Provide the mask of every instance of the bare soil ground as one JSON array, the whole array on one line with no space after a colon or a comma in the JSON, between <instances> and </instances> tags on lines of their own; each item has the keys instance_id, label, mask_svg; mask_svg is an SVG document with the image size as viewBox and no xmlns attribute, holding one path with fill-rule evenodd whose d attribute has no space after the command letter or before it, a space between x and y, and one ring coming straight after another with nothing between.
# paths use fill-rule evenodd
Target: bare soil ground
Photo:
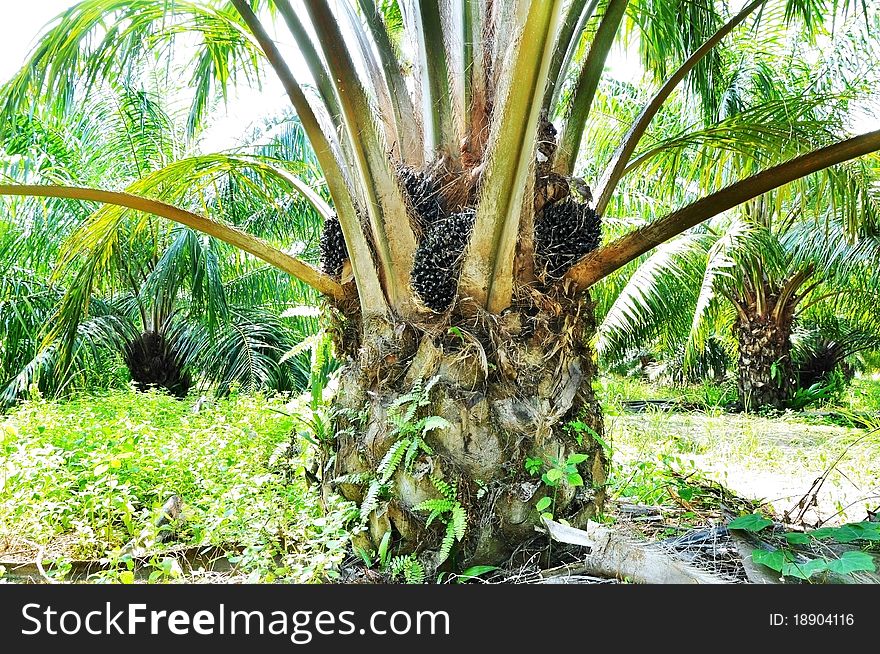
<instances>
[{"instance_id":1,"label":"bare soil ground","mask_svg":"<svg viewBox=\"0 0 880 654\"><path fill-rule=\"evenodd\" d=\"M608 416L606 424L617 462L624 467L665 455L680 458L683 473L689 468L725 486L740 496L767 502L780 517L787 512L792 516L799 512L798 504L805 495L816 498L803 517L806 524L829 523L864 520L868 512L880 506L880 434L861 429L822 424L811 424L798 417L765 418L738 414L722 414L654 412L639 414ZM822 485L815 490L814 482Z\"/></svg>"}]
</instances>

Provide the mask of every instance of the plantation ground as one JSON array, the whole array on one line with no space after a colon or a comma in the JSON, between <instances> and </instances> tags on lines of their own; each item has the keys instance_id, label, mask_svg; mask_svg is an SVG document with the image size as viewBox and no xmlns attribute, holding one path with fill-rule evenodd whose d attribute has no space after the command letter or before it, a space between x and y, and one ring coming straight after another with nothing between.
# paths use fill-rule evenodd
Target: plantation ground
<instances>
[{"instance_id":1,"label":"plantation ground","mask_svg":"<svg viewBox=\"0 0 880 654\"><path fill-rule=\"evenodd\" d=\"M617 472L617 494L630 494L647 503L665 496L649 482L639 485L655 469L673 469L694 477L715 480L741 496L766 502L781 516L786 511L797 515L797 505L820 477L826 476L815 497L816 503L803 517L808 522L862 520L880 505L880 433L871 431L880 425L880 382L870 378L859 378L835 402L803 413L790 413L769 417L724 413L722 406L733 394L711 385L683 390L620 379L604 379L603 394L609 438L622 469ZM671 399L690 405L695 410L675 412L647 408L643 413L627 412L626 400Z\"/></svg>"},{"instance_id":2,"label":"plantation ground","mask_svg":"<svg viewBox=\"0 0 880 654\"><path fill-rule=\"evenodd\" d=\"M42 553L47 575L62 577L70 571L70 561L103 558L105 564L118 564L116 572L98 575L99 579L130 581L131 553L123 548L137 537L143 542L154 581L182 576L180 559L163 556L162 550L198 547L231 554L238 574L248 581L271 581L278 577L305 582L321 579L343 557L346 541L342 511L334 510L322 517L316 497L306 489L301 473L303 456L299 447L291 448L297 422L287 398L237 397L203 404L195 413L196 398L181 401L156 393L120 392L59 402L31 402L15 410L0 423L0 559L27 561ZM167 498L175 493L183 499L183 525L165 544L159 531L150 528ZM188 576L200 577L198 571L186 570Z\"/></svg>"},{"instance_id":3,"label":"plantation ground","mask_svg":"<svg viewBox=\"0 0 880 654\"><path fill-rule=\"evenodd\" d=\"M100 560L103 565L88 572L95 581L134 581L132 555L143 555L151 580L317 581L330 577L346 554L349 507L335 503L327 515L319 515L319 497L305 484L303 431L307 410L292 398L234 397L217 402L179 401L157 393L119 392L55 402L35 401L13 410L0 424L0 561L40 562L50 578L75 577L77 560ZM606 413L606 440L613 453L611 492L617 501L689 509L694 489L712 479L744 497L766 500L778 514L791 509L821 475L830 469L806 520L830 519L832 523L865 519L866 511L880 506L880 434L844 424L848 413L875 414L880 407L880 383L859 379L842 399L822 413L758 417L723 413L723 390L711 386L680 391L618 379L604 379L600 390ZM183 525L167 536L152 526L164 501L174 493L183 498ZM624 401L668 397L687 402L693 410L630 412ZM212 573L204 560L226 554L234 568ZM700 523L702 516L685 510L682 527ZM7 564L6 578L13 578L14 566ZM181 555L201 552L198 560Z\"/></svg>"}]
</instances>

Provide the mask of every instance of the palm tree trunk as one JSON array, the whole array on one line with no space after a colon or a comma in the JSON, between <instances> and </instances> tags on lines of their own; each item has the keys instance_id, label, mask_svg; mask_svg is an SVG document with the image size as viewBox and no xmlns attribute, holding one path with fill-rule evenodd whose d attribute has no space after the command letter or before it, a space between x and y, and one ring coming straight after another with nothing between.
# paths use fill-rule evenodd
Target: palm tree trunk
<instances>
[{"instance_id":1,"label":"palm tree trunk","mask_svg":"<svg viewBox=\"0 0 880 654\"><path fill-rule=\"evenodd\" d=\"M793 316L793 308L786 306L777 311L775 297L767 297L766 306L760 307L754 298L738 302L740 310L734 326L734 334L738 344L738 362L737 383L739 403L743 410L751 412L765 408L784 409L795 387L795 379L791 355L791 335Z\"/></svg>"},{"instance_id":2,"label":"palm tree trunk","mask_svg":"<svg viewBox=\"0 0 880 654\"><path fill-rule=\"evenodd\" d=\"M532 537L541 516L535 505L546 495L554 504L545 510L580 526L603 505L606 459L600 443L603 419L591 385L596 368L588 342L596 328L590 299L560 303L545 301L543 307L509 312L499 319L425 330L410 326L376 335L376 330L364 330L363 343L337 342L337 352L348 354L335 404L338 409L335 462L325 474L325 489L338 491L363 507L382 461L401 439L401 431L393 429L394 417L407 409L414 388L431 386L424 404L406 424L414 425L423 416L440 416L446 425L423 434L431 453L422 452L408 468L402 462L388 481L374 509L364 516L368 528L363 545L375 549L390 530L393 552L423 552L428 566L444 533L442 520L426 526L427 513L416 508L423 500L440 497L433 477L455 485L457 499L467 513L467 530L452 555L456 565L499 563ZM540 460L544 471L575 453L582 485L563 480L553 488L541 482L541 472L527 471L526 460L533 466ZM574 419L584 423L576 429L564 428Z\"/></svg>"}]
</instances>

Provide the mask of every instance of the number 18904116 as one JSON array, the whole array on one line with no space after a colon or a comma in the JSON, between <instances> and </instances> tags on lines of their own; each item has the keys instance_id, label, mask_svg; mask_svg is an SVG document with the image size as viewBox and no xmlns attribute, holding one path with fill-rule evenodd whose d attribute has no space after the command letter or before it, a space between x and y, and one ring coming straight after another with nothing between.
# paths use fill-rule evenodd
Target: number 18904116
<instances>
[{"instance_id":1,"label":"number 18904116","mask_svg":"<svg viewBox=\"0 0 880 654\"><path fill-rule=\"evenodd\" d=\"M845 613L799 613L792 616L794 626L852 626L854 623L854 615Z\"/></svg>"}]
</instances>

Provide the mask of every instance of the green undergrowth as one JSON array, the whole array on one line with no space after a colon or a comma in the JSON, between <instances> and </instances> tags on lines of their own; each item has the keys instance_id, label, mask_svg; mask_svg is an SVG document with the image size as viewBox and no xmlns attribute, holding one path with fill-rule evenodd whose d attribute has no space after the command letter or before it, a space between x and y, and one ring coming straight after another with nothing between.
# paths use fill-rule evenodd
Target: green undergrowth
<instances>
[{"instance_id":1,"label":"green undergrowth","mask_svg":"<svg viewBox=\"0 0 880 654\"><path fill-rule=\"evenodd\" d=\"M734 385L730 383L719 384L711 382L682 386L669 385L651 382L643 379L610 375L600 377L596 386L605 414L617 415L626 411L626 402L645 400L671 400L685 407L715 414L720 413L736 401L736 390Z\"/></svg>"},{"instance_id":2,"label":"green undergrowth","mask_svg":"<svg viewBox=\"0 0 880 654\"><path fill-rule=\"evenodd\" d=\"M0 419L0 557L26 543L43 545L50 574L63 575L66 560L103 558L119 564L122 580L130 579L124 546L150 529L166 500L175 493L183 500L183 519L166 540L151 534L153 554L173 546L214 546L230 553L238 571L252 581L283 579L306 582L322 579L343 556L346 547L345 516L348 507L340 503L323 516L316 493L307 489L302 474L304 457L294 435L297 404L286 397L234 396L217 401L202 402L195 412L196 398L181 401L159 393L120 391L99 395L86 395L63 401L34 401L22 405ZM162 576L177 576L163 561L159 563Z\"/></svg>"}]
</instances>

